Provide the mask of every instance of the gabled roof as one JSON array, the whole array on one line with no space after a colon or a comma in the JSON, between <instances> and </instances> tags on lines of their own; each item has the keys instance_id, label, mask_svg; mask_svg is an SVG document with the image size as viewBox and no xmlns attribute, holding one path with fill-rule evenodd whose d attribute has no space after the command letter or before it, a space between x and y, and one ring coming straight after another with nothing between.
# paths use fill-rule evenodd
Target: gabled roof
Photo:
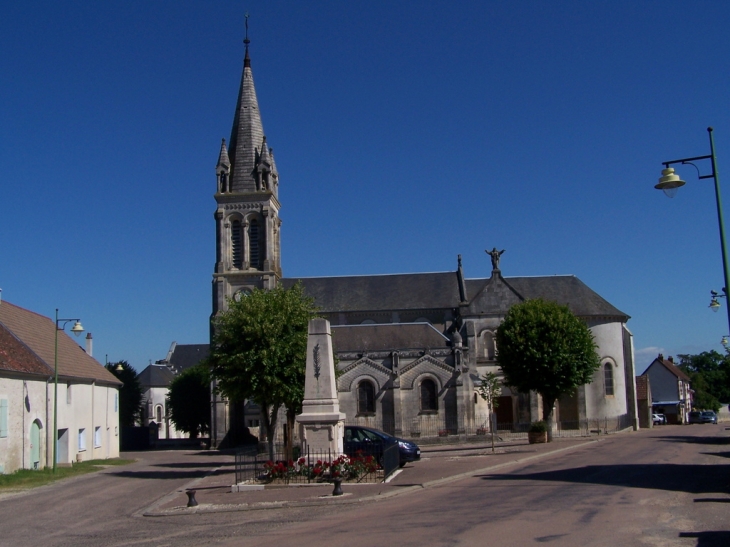
<instances>
[{"instance_id":1,"label":"gabled roof","mask_svg":"<svg viewBox=\"0 0 730 547\"><path fill-rule=\"evenodd\" d=\"M447 309L458 308L461 302L458 272L439 272L435 273L423 273L358 276L297 278L284 278L281 283L288 288L301 280L305 294L314 298L316 306L324 313L366 311ZM513 304L522 300L540 298L568 306L575 315L583 317L598 316L616 317L625 322L630 317L612 305L573 275L505 278L466 279L466 292L472 313L503 313ZM495 295L485 295L498 284L502 287ZM489 310L476 309L487 304L493 307Z\"/></svg>"},{"instance_id":2,"label":"gabled roof","mask_svg":"<svg viewBox=\"0 0 730 547\"><path fill-rule=\"evenodd\" d=\"M160 387L168 387L175 376L168 366L163 364L151 364L138 374L137 378L143 388Z\"/></svg>"},{"instance_id":3,"label":"gabled roof","mask_svg":"<svg viewBox=\"0 0 730 547\"><path fill-rule=\"evenodd\" d=\"M53 369L44 362L4 326L0 324L0 371L7 371L30 374L39 375L46 377L53 375Z\"/></svg>"},{"instance_id":4,"label":"gabled roof","mask_svg":"<svg viewBox=\"0 0 730 547\"><path fill-rule=\"evenodd\" d=\"M175 344L174 348L169 359L169 363L174 374L178 374L188 368L196 365L209 356L209 344Z\"/></svg>"},{"instance_id":5,"label":"gabled roof","mask_svg":"<svg viewBox=\"0 0 730 547\"><path fill-rule=\"evenodd\" d=\"M442 348L448 346L449 340L429 323L394 323L392 324L376 324L333 326L331 328L334 350L339 352L348 351L389 351L420 348Z\"/></svg>"},{"instance_id":6,"label":"gabled roof","mask_svg":"<svg viewBox=\"0 0 730 547\"><path fill-rule=\"evenodd\" d=\"M649 365L643 375L648 375L650 369L655 366L662 367L678 378L686 382L690 382L690 377L680 369L667 359L664 359L663 355L659 354L657 358Z\"/></svg>"},{"instance_id":7,"label":"gabled roof","mask_svg":"<svg viewBox=\"0 0 730 547\"><path fill-rule=\"evenodd\" d=\"M8 330L50 368L54 367L54 350L56 326L53 320L5 301L1 301L0 306L0 324ZM58 331L58 369L59 377L99 381L110 384L121 385L118 379L101 364L86 353L78 344L63 331Z\"/></svg>"},{"instance_id":8,"label":"gabled roof","mask_svg":"<svg viewBox=\"0 0 730 547\"><path fill-rule=\"evenodd\" d=\"M314 297L316 306L324 313L333 312L404 310L412 310L457 307L460 301L457 276L456 272L442 272L437 273L393 274L383 275L301 278L284 278L281 283L287 288L293 286L297 281L301 281L306 295Z\"/></svg>"}]
</instances>

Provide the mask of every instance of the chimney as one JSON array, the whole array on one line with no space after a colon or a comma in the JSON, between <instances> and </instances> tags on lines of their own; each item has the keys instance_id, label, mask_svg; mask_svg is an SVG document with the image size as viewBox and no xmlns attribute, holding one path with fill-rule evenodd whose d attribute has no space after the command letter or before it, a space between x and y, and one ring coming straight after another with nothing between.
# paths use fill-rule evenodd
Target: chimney
<instances>
[{"instance_id":1,"label":"chimney","mask_svg":"<svg viewBox=\"0 0 730 547\"><path fill-rule=\"evenodd\" d=\"M93 350L93 340L92 335L89 331L86 336L86 350L85 348L86 353L90 356L92 356Z\"/></svg>"},{"instance_id":2,"label":"chimney","mask_svg":"<svg viewBox=\"0 0 730 547\"><path fill-rule=\"evenodd\" d=\"M663 361L664 359L664 357L662 353L659 353L658 356L658 360Z\"/></svg>"},{"instance_id":3,"label":"chimney","mask_svg":"<svg viewBox=\"0 0 730 547\"><path fill-rule=\"evenodd\" d=\"M668 360L670 363L674 363L673 356L670 356L669 355Z\"/></svg>"}]
</instances>

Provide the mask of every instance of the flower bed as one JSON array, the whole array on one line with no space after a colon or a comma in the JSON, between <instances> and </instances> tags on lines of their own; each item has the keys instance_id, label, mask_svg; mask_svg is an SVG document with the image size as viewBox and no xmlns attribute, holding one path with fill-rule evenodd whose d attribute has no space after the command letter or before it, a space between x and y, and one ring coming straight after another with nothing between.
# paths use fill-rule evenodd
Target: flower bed
<instances>
[{"instance_id":1,"label":"flower bed","mask_svg":"<svg viewBox=\"0 0 730 547\"><path fill-rule=\"evenodd\" d=\"M329 482L336 479L352 482L378 482L382 480L382 470L373 456L359 453L354 457L343 455L331 461L319 459L308 463L306 458L302 457L297 460L279 461L269 461L264 464L264 473L259 479L265 482L282 484L315 482Z\"/></svg>"}]
</instances>

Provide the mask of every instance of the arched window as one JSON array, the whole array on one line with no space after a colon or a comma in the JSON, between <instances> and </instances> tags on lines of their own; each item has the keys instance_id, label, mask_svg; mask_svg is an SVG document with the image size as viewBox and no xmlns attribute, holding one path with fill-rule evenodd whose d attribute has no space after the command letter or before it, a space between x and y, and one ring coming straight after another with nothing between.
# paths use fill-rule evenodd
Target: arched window
<instances>
[{"instance_id":1,"label":"arched window","mask_svg":"<svg viewBox=\"0 0 730 547\"><path fill-rule=\"evenodd\" d=\"M243 265L243 255L242 232L241 222L238 220L233 220L231 224L231 245L232 267L242 269Z\"/></svg>"},{"instance_id":2,"label":"arched window","mask_svg":"<svg viewBox=\"0 0 730 547\"><path fill-rule=\"evenodd\" d=\"M604 366L605 393L606 396L614 396L614 391L613 368L611 363L606 363Z\"/></svg>"},{"instance_id":3,"label":"arched window","mask_svg":"<svg viewBox=\"0 0 730 547\"><path fill-rule=\"evenodd\" d=\"M221 171L219 175L220 179L220 192L225 194L228 190L228 176L226 172L225 171Z\"/></svg>"},{"instance_id":4,"label":"arched window","mask_svg":"<svg viewBox=\"0 0 730 547\"><path fill-rule=\"evenodd\" d=\"M357 392L358 406L358 414L371 414L375 412L375 390L373 384L368 381L363 381L359 383Z\"/></svg>"},{"instance_id":5,"label":"arched window","mask_svg":"<svg viewBox=\"0 0 730 547\"><path fill-rule=\"evenodd\" d=\"M158 424L162 422L162 407L161 405L157 405L155 409L155 420Z\"/></svg>"},{"instance_id":6,"label":"arched window","mask_svg":"<svg viewBox=\"0 0 730 547\"><path fill-rule=\"evenodd\" d=\"M433 412L438 411L438 401L436 385L434 381L429 379L426 379L421 382L420 390L421 408L421 412Z\"/></svg>"},{"instance_id":7,"label":"arched window","mask_svg":"<svg viewBox=\"0 0 730 547\"><path fill-rule=\"evenodd\" d=\"M256 219L252 219L249 223L248 233L249 237L249 263L251 268L257 269L261 269L261 257L259 237L260 233L258 221Z\"/></svg>"},{"instance_id":8,"label":"arched window","mask_svg":"<svg viewBox=\"0 0 730 547\"><path fill-rule=\"evenodd\" d=\"M485 331L482 336L483 354L484 358L491 360L495 359L495 342L493 333L489 331Z\"/></svg>"}]
</instances>

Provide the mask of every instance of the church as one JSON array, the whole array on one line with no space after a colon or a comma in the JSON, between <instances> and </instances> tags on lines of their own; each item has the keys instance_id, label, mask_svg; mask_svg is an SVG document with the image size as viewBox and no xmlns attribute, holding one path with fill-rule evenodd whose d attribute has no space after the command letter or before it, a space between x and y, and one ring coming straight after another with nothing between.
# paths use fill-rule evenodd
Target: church
<instances>
[{"instance_id":1,"label":"church","mask_svg":"<svg viewBox=\"0 0 730 547\"><path fill-rule=\"evenodd\" d=\"M216 259L213 276L213 317L226 309L228 298L240 298L255 288L270 289L280 284L288 288L299 281L332 327L332 340L340 373L337 382L341 410L346 413L348 424L369 425L400 437L413 438L456 435L462 438L483 433L489 428L488 409L476 390L484 373L500 371L496 363L495 331L511 306L528 299L540 298L566 305L588 325L594 337L601 364L592 381L556 402L556 420L569 429L591 421L615 420L624 427L638 427L632 335L626 326L629 316L616 308L574 276L504 277L500 265L503 251L487 251L493 265L489 278L467 278L459 255L453 272L302 278L284 277L281 268L279 174L263 128L252 74L249 41L246 37L243 70L230 139L222 142L215 171L216 175ZM234 444L259 425L258 409L252 405L229 402L214 394L212 404L211 441L214 447ZM540 395L515 393L504 385L496 412L499 430L523 430L532 421L542 419L544 412Z\"/></svg>"}]
</instances>

